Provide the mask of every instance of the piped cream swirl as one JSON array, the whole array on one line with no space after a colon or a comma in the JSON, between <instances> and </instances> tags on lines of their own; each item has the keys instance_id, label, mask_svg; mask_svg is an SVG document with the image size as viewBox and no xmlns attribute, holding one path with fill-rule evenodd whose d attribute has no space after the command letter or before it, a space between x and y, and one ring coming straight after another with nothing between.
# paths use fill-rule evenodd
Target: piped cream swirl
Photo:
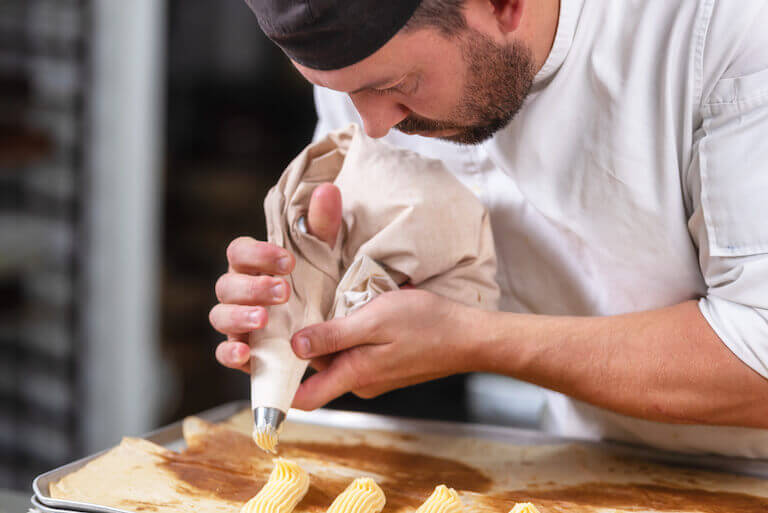
<instances>
[{"instance_id":1,"label":"piped cream swirl","mask_svg":"<svg viewBox=\"0 0 768 513\"><path fill-rule=\"evenodd\" d=\"M432 494L416 511L416 513L463 513L463 505L457 492L453 489L441 484L436 487Z\"/></svg>"},{"instance_id":2,"label":"piped cream swirl","mask_svg":"<svg viewBox=\"0 0 768 513\"><path fill-rule=\"evenodd\" d=\"M369 478L357 478L340 494L336 498L327 511L327 513L380 513L386 502L385 494L373 479Z\"/></svg>"},{"instance_id":3,"label":"piped cream swirl","mask_svg":"<svg viewBox=\"0 0 768 513\"><path fill-rule=\"evenodd\" d=\"M241 509L241 513L291 513L299 502L303 499L309 488L309 476L299 465L292 461L277 457L274 461L275 465L267 482L257 495L248 501Z\"/></svg>"},{"instance_id":4,"label":"piped cream swirl","mask_svg":"<svg viewBox=\"0 0 768 513\"><path fill-rule=\"evenodd\" d=\"M253 435L253 439L257 446L266 452L276 454L276 448L278 444L278 434L272 427L262 428L254 428Z\"/></svg>"},{"instance_id":5,"label":"piped cream swirl","mask_svg":"<svg viewBox=\"0 0 768 513\"><path fill-rule=\"evenodd\" d=\"M540 513L534 504L528 502L526 503L517 503L509 513Z\"/></svg>"}]
</instances>

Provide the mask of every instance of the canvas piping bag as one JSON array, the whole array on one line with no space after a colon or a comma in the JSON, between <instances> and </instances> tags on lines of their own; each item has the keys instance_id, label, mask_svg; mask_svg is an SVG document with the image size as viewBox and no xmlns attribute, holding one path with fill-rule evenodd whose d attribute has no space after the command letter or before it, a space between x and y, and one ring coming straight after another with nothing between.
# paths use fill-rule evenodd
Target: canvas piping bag
<instances>
[{"instance_id":1,"label":"canvas piping bag","mask_svg":"<svg viewBox=\"0 0 768 513\"><path fill-rule=\"evenodd\" d=\"M251 333L251 395L253 408L274 408L287 413L308 363L293 354L290 342L292 335L302 328L332 318L350 314L378 295L407 283L464 304L484 309L497 309L500 291L495 279L496 259L488 211L476 197L439 162L367 137L356 124L344 129L332 132L303 150L290 164L266 197L265 208L269 242L285 248L295 256L296 266L287 279L291 289L290 299L284 304L268 307L268 322L266 328ZM305 231L304 221L313 189L326 182L334 183L342 193L343 222L334 249Z\"/></svg>"}]
</instances>

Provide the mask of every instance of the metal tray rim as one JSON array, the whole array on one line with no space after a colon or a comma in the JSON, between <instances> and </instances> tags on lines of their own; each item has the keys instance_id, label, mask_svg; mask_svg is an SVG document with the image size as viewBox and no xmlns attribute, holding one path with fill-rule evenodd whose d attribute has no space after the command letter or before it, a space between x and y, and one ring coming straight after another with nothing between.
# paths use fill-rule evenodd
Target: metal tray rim
<instances>
[{"instance_id":1,"label":"metal tray rim","mask_svg":"<svg viewBox=\"0 0 768 513\"><path fill-rule=\"evenodd\" d=\"M30 512L49 513L80 513L76 510L72 510L58 509L43 504L37 496L33 495L30 500L31 506Z\"/></svg>"}]
</instances>

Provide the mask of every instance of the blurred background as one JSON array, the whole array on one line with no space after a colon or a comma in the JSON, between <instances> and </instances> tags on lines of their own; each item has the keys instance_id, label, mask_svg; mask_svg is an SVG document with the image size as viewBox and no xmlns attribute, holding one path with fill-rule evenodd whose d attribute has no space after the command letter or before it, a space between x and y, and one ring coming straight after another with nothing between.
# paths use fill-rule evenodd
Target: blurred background
<instances>
[{"instance_id":1,"label":"blurred background","mask_svg":"<svg viewBox=\"0 0 768 513\"><path fill-rule=\"evenodd\" d=\"M311 88L263 35L243 0L0 0L0 488L28 490L34 475L118 442L122 435L134 435L228 401L248 398L247 376L218 366L212 352L222 338L209 327L207 313L216 301L213 289L216 278L226 270L225 246L238 235L264 238L263 197L290 160L311 140L315 119ZM510 414L493 410L497 400L480 401L484 409L468 406L466 378L461 376L392 393L368 402L345 396L330 406L438 419L505 421ZM540 403L525 403L518 423L534 423ZM493 395L495 377L474 377L475 389Z\"/></svg>"}]
</instances>

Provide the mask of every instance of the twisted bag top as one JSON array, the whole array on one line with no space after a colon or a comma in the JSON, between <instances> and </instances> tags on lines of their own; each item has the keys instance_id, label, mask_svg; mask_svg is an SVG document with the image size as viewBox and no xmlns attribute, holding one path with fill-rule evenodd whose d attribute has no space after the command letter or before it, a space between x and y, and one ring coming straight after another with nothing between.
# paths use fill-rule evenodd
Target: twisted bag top
<instances>
[{"instance_id":1,"label":"twisted bag top","mask_svg":"<svg viewBox=\"0 0 768 513\"><path fill-rule=\"evenodd\" d=\"M295 357L288 344L293 333L306 326L353 311L382 292L394 289L405 282L461 303L486 309L496 309L500 291L495 281L496 261L488 212L474 195L449 172L442 163L367 137L357 125L350 125L310 145L293 160L264 201L269 241L292 251L296 258L296 267L288 279L293 292L287 303L269 307L268 327L252 334L252 380L259 380L259 373L272 376L252 386L253 403L287 411L307 363ZM305 231L303 222L314 187L325 182L333 182L342 191L343 223L334 249ZM278 385L274 380L283 380L283 390L272 390ZM278 373L291 374L290 379L278 377Z\"/></svg>"}]
</instances>

